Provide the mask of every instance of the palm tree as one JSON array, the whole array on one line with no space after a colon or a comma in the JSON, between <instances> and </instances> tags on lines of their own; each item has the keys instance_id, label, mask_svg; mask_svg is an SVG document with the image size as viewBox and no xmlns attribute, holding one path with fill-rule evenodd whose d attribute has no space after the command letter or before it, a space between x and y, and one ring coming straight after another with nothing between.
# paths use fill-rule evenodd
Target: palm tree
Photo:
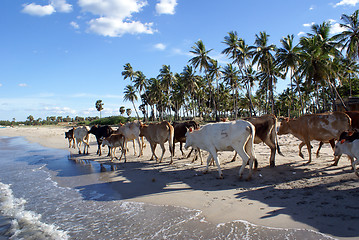
<instances>
[{"instance_id":1,"label":"palm tree","mask_svg":"<svg viewBox=\"0 0 359 240\"><path fill-rule=\"evenodd\" d=\"M358 16L359 14L359 10L356 10L353 14L348 16L349 15L343 14L341 17L344 23L339 25L346 30L340 33L333 37L337 40L342 44L342 50L346 48L346 54L348 58L357 59L359 58L359 21Z\"/></svg>"},{"instance_id":2,"label":"palm tree","mask_svg":"<svg viewBox=\"0 0 359 240\"><path fill-rule=\"evenodd\" d=\"M206 76L207 74L207 72L210 66L211 59L208 55L211 50L212 52L212 49L208 50L206 50L205 46L202 40L198 40L192 48L193 50L189 52L195 55L194 56L194 57L189 60L188 62L190 62L192 66L194 66L195 69L199 68L199 70L201 73L203 68ZM212 90L211 81L208 81L208 86L211 92L210 93L212 99L212 93L211 88Z\"/></svg>"},{"instance_id":3,"label":"palm tree","mask_svg":"<svg viewBox=\"0 0 359 240\"><path fill-rule=\"evenodd\" d=\"M239 72L236 67L233 66L233 64L227 64L222 71L223 77L222 77L224 81L227 85L231 87L232 91L233 103L233 110L235 118L236 120L238 111L237 106L238 92L238 88Z\"/></svg>"},{"instance_id":4,"label":"palm tree","mask_svg":"<svg viewBox=\"0 0 359 240\"><path fill-rule=\"evenodd\" d=\"M124 71L122 71L122 76L124 76L125 81L128 77L132 83L132 81L136 73L135 72L132 67L130 63L126 63L124 66Z\"/></svg>"},{"instance_id":5,"label":"palm tree","mask_svg":"<svg viewBox=\"0 0 359 240\"><path fill-rule=\"evenodd\" d=\"M126 111L126 115L127 113L128 117L130 116L132 112L131 108L127 108Z\"/></svg>"},{"instance_id":6,"label":"palm tree","mask_svg":"<svg viewBox=\"0 0 359 240\"><path fill-rule=\"evenodd\" d=\"M102 101L103 100L97 100L95 104L95 108L98 109L96 110L100 112L100 119L101 117L101 112L103 109L104 102L103 104Z\"/></svg>"},{"instance_id":7,"label":"palm tree","mask_svg":"<svg viewBox=\"0 0 359 240\"><path fill-rule=\"evenodd\" d=\"M199 66L199 71L201 72L203 68L206 72L208 70L210 61L210 57L208 55L209 52L213 50L212 49L208 50L206 50L205 46L202 40L198 40L192 48L193 50L189 52L195 55L194 56L194 57L189 60L188 62L197 69Z\"/></svg>"},{"instance_id":8,"label":"palm tree","mask_svg":"<svg viewBox=\"0 0 359 240\"><path fill-rule=\"evenodd\" d=\"M188 66L185 66L181 75L183 82L184 86L185 86L187 91L190 95L192 100L192 106L194 107L195 92L196 94L198 87L198 76L195 75L195 72L192 66L186 65ZM195 117L194 108L193 109L192 116Z\"/></svg>"},{"instance_id":9,"label":"palm tree","mask_svg":"<svg viewBox=\"0 0 359 240\"><path fill-rule=\"evenodd\" d=\"M299 49L298 47L293 45L293 43L294 35L286 35L288 36L280 40L282 44L281 48L277 49L276 56L276 64L278 64L279 68L280 69L284 71L284 75L286 76L288 72L289 69L290 71L290 77L291 99L294 99L293 94L293 75L298 65L299 59ZM289 113L290 113L292 104L292 101L290 101L289 109Z\"/></svg>"},{"instance_id":10,"label":"palm tree","mask_svg":"<svg viewBox=\"0 0 359 240\"><path fill-rule=\"evenodd\" d=\"M127 85L125 88L124 93L124 101L131 101L135 110L137 116L137 120L139 120L139 116L135 105L134 102L138 100L138 98L136 94L135 88L131 85Z\"/></svg>"},{"instance_id":11,"label":"palm tree","mask_svg":"<svg viewBox=\"0 0 359 240\"><path fill-rule=\"evenodd\" d=\"M238 59L239 47L239 40L238 35L236 31L232 31L227 34L229 35L224 37L224 41L223 43L227 45L227 49L226 47L222 52L222 54L225 54L230 57L233 61L232 63L237 63Z\"/></svg>"},{"instance_id":12,"label":"palm tree","mask_svg":"<svg viewBox=\"0 0 359 240\"><path fill-rule=\"evenodd\" d=\"M258 67L260 68L261 72L265 73L268 76L267 81L268 84L267 89L269 93L269 98L271 103L272 109L272 114L274 114L274 81L275 81L274 77L275 73L274 62L275 59L272 53L276 50L276 46L272 44L268 46L268 40L270 35L269 35L265 32L260 32L259 36L256 33L255 46L250 48L253 49L252 55L253 53L253 64L258 63Z\"/></svg>"},{"instance_id":13,"label":"palm tree","mask_svg":"<svg viewBox=\"0 0 359 240\"><path fill-rule=\"evenodd\" d=\"M241 79L240 82L244 85L247 92L247 94L246 94L249 101L250 113L251 117L253 112L254 117L256 114L253 104L252 99L252 94L251 94L253 86L255 85L255 82L259 80L257 72L254 70L252 65L250 65L244 70L244 74L243 74Z\"/></svg>"},{"instance_id":14,"label":"palm tree","mask_svg":"<svg viewBox=\"0 0 359 240\"><path fill-rule=\"evenodd\" d=\"M120 114L123 115L125 112L126 111L124 106L121 106L119 109Z\"/></svg>"},{"instance_id":15,"label":"palm tree","mask_svg":"<svg viewBox=\"0 0 359 240\"><path fill-rule=\"evenodd\" d=\"M335 64L333 60L335 58L341 58L341 54L336 48L336 44L333 37L331 38L329 37L330 33L330 24L325 22L319 25L316 24L312 26L313 34L308 34L308 36L301 38L299 43L300 47L300 65L298 69L301 78L305 78L307 86L312 84L316 84L316 101L317 109L321 108L319 107L319 85L325 86L326 83L333 89L339 99L341 99L334 85L331 81L331 79L335 74L334 72ZM342 100L342 105L346 108L344 103Z\"/></svg>"},{"instance_id":16,"label":"palm tree","mask_svg":"<svg viewBox=\"0 0 359 240\"><path fill-rule=\"evenodd\" d=\"M174 76L170 69L170 66L168 65L163 65L161 69L160 68L160 73L157 77L160 81L162 88L162 89L165 93L165 96L169 96L170 94L172 84L174 80ZM170 107L171 105L170 98L168 98L167 108L170 112L171 109Z\"/></svg>"},{"instance_id":17,"label":"palm tree","mask_svg":"<svg viewBox=\"0 0 359 240\"><path fill-rule=\"evenodd\" d=\"M215 78L216 82L216 89L217 93L213 95L218 96L219 92L219 85L218 80L221 76L221 68L218 64L218 61L213 59L211 59L208 71L208 77L212 79ZM214 107L216 121L219 121L219 118L217 105L218 99L215 98L217 97L213 97Z\"/></svg>"}]
</instances>

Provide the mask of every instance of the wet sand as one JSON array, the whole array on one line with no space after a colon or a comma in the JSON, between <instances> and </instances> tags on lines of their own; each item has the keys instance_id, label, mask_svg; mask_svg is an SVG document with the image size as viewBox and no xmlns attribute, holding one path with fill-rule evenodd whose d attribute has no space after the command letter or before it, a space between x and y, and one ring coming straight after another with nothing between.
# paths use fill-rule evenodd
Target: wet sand
<instances>
[{"instance_id":1,"label":"wet sand","mask_svg":"<svg viewBox=\"0 0 359 240\"><path fill-rule=\"evenodd\" d=\"M63 133L70 128L62 127L20 127L0 129L0 136L23 136L31 142L36 142L46 147L69 150L72 160L86 164L86 161L102 163L106 171L111 172L105 179L94 179L90 182L81 181L83 176L74 174L73 178L77 178L75 187L89 188L101 183L109 183L114 190L120 192L123 200L130 201L144 202L154 204L180 206L201 210L208 221L219 224L236 220L244 220L257 225L280 228L287 228L310 229L342 239L356 239L359 235L359 215L358 196L359 178L351 171L350 162L344 155L337 166L332 166L333 153L328 143L324 145L319 158L312 154L312 164L304 165L308 158L307 149L303 148L304 160L298 156L298 146L300 141L291 135L279 136L279 143L284 156L276 155L276 168L269 168L270 149L264 144L255 144L255 150L259 165L258 171L254 175L251 181L239 180L238 173L241 162L238 157L234 163L230 162L233 156L232 152L223 152L218 154L225 179L217 179L218 174L217 167L211 166L209 173L203 174L206 165L201 165L199 160L193 163L191 159L182 158L177 142L174 164L170 165L168 146L162 163L157 163L150 161L151 153L148 143L143 156L139 158L133 154L132 143L129 143L129 151L127 155L127 163L115 161L111 164L107 156L107 149L103 148L103 157L96 156L97 146L94 135L90 137L90 155L79 155L77 149L68 148L68 142ZM313 142L314 153L318 146L318 142ZM70 179L57 179L64 184ZM245 178L248 173L248 166L244 173ZM157 155L162 151L158 146ZM208 154L203 153L203 161ZM116 168L112 173L112 167Z\"/></svg>"}]
</instances>

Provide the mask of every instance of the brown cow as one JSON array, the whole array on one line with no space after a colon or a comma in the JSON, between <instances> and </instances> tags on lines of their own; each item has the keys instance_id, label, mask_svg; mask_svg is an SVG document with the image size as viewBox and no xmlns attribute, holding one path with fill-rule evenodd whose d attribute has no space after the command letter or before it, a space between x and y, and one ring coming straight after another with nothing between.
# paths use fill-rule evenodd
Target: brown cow
<instances>
[{"instance_id":1,"label":"brown cow","mask_svg":"<svg viewBox=\"0 0 359 240\"><path fill-rule=\"evenodd\" d=\"M121 156L119 160L121 160L123 155L124 155L124 162L126 162L126 150L125 144L126 140L124 135L120 134L111 134L111 135L103 139L102 144L103 147L107 145L109 148L111 160L112 162L114 157L115 158L118 159L115 154L115 148L118 147L121 149Z\"/></svg>"},{"instance_id":2,"label":"brown cow","mask_svg":"<svg viewBox=\"0 0 359 240\"><path fill-rule=\"evenodd\" d=\"M155 151L157 144L161 144L160 145L162 149L162 154L159 163L161 163L164 155L165 151L164 143L168 141L169 141L169 146L171 155L171 159L170 164L174 163L173 162L173 147L174 129L172 125L168 122L164 121L160 123L151 123L147 125L143 124L141 125L140 136L144 136L150 144L152 152L151 161L155 157L157 162L158 158L157 155L156 157Z\"/></svg>"},{"instance_id":3,"label":"brown cow","mask_svg":"<svg viewBox=\"0 0 359 240\"><path fill-rule=\"evenodd\" d=\"M270 161L270 167L275 167L275 161L276 149L281 156L282 154L279 147L279 145L277 139L276 127L277 123L277 119L275 115L271 114L261 116L257 117L256 116L252 117L244 118L244 120L251 122L255 127L255 135L254 144L258 144L262 142L266 144L271 150ZM236 153L232 160L233 161L235 160L237 153ZM255 166L259 165L258 164L255 160Z\"/></svg>"},{"instance_id":4,"label":"brown cow","mask_svg":"<svg viewBox=\"0 0 359 240\"><path fill-rule=\"evenodd\" d=\"M327 112L329 113L313 114L304 115L295 119L290 119L286 118L282 121L278 131L278 135L281 135L290 133L302 141L299 147L299 156L303 157L303 154L301 152L301 147L305 144L307 147L309 158L308 165L311 161L311 146L310 141L315 140L325 142L327 142L332 139L338 139L342 132L347 131L351 128L351 121L350 117L346 114L342 112Z\"/></svg>"},{"instance_id":5,"label":"brown cow","mask_svg":"<svg viewBox=\"0 0 359 240\"><path fill-rule=\"evenodd\" d=\"M353 130L359 130L359 111L348 111L344 112L351 118L351 125ZM319 157L319 153L321 148L324 143L325 142L320 142L319 145L318 149L316 153L316 157ZM335 143L335 139L330 139L329 142L334 152ZM340 157L339 157L333 165L336 166Z\"/></svg>"}]
</instances>

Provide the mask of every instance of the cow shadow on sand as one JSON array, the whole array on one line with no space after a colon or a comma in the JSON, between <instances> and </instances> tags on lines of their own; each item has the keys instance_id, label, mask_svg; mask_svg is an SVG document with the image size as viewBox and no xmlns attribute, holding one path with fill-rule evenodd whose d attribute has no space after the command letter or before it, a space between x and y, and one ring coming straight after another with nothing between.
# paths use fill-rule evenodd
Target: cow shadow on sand
<instances>
[{"instance_id":1,"label":"cow shadow on sand","mask_svg":"<svg viewBox=\"0 0 359 240\"><path fill-rule=\"evenodd\" d=\"M188 159L174 158L175 164L169 165L169 159L165 157L164 162L160 163L129 156L126 163L111 163L106 156L100 159L87 157L87 162L79 161L80 156L73 156L69 160L81 168L87 168L91 165L92 173L96 173L97 180L91 184L86 184L76 187L85 199L102 201L119 200L130 200L135 198L161 194L176 193L191 190L197 190L207 192L213 192L223 190L235 190L235 197L240 200L258 201L268 206L263 212L262 219L268 219L283 214L289 215L294 220L309 225L323 233L339 237L359 237L359 230L356 226L359 222L359 209L357 202L359 195L359 181L348 165L331 166L331 161L327 161L317 166L319 160L308 166L303 165L304 161L297 161L279 165L274 168L270 168L267 163L261 162L258 170L251 181L246 181L238 178L238 173L241 163L237 160L236 164L223 161L221 165L224 176L223 180L217 178L217 167L211 167L209 173L203 174L204 166L196 162L192 164ZM94 199L90 193L94 191L100 192L101 198ZM70 175L64 172L59 171L58 177ZM248 175L248 165L243 176Z\"/></svg>"}]
</instances>

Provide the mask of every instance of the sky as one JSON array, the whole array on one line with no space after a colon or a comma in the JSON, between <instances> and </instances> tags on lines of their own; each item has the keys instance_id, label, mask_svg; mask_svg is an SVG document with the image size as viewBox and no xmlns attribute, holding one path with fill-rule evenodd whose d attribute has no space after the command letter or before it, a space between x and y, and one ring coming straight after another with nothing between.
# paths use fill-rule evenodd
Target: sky
<instances>
[{"instance_id":1,"label":"sky","mask_svg":"<svg viewBox=\"0 0 359 240\"><path fill-rule=\"evenodd\" d=\"M341 14L351 15L359 7L359 0L237 0L77 0L0 0L0 120L9 120L24 121L30 114L36 119L48 116L84 116L99 116L94 103L100 99L104 102L102 117L118 115L121 105L134 110L131 103L123 100L124 87L132 82L122 77L123 66L129 62L135 71L140 70L149 78L156 77L163 65L170 65L172 73L180 73L192 57L190 51L195 42L201 39L208 50L212 49L209 56L217 60L223 66L231 61L221 53L225 47L224 38L230 31L234 31L250 45L254 45L255 35L264 30L269 36L269 42L280 47L280 39L290 34L294 34L296 42L310 30L310 26L328 21L332 24L332 34L340 32ZM288 87L288 81L278 80L277 93Z\"/></svg>"}]
</instances>

